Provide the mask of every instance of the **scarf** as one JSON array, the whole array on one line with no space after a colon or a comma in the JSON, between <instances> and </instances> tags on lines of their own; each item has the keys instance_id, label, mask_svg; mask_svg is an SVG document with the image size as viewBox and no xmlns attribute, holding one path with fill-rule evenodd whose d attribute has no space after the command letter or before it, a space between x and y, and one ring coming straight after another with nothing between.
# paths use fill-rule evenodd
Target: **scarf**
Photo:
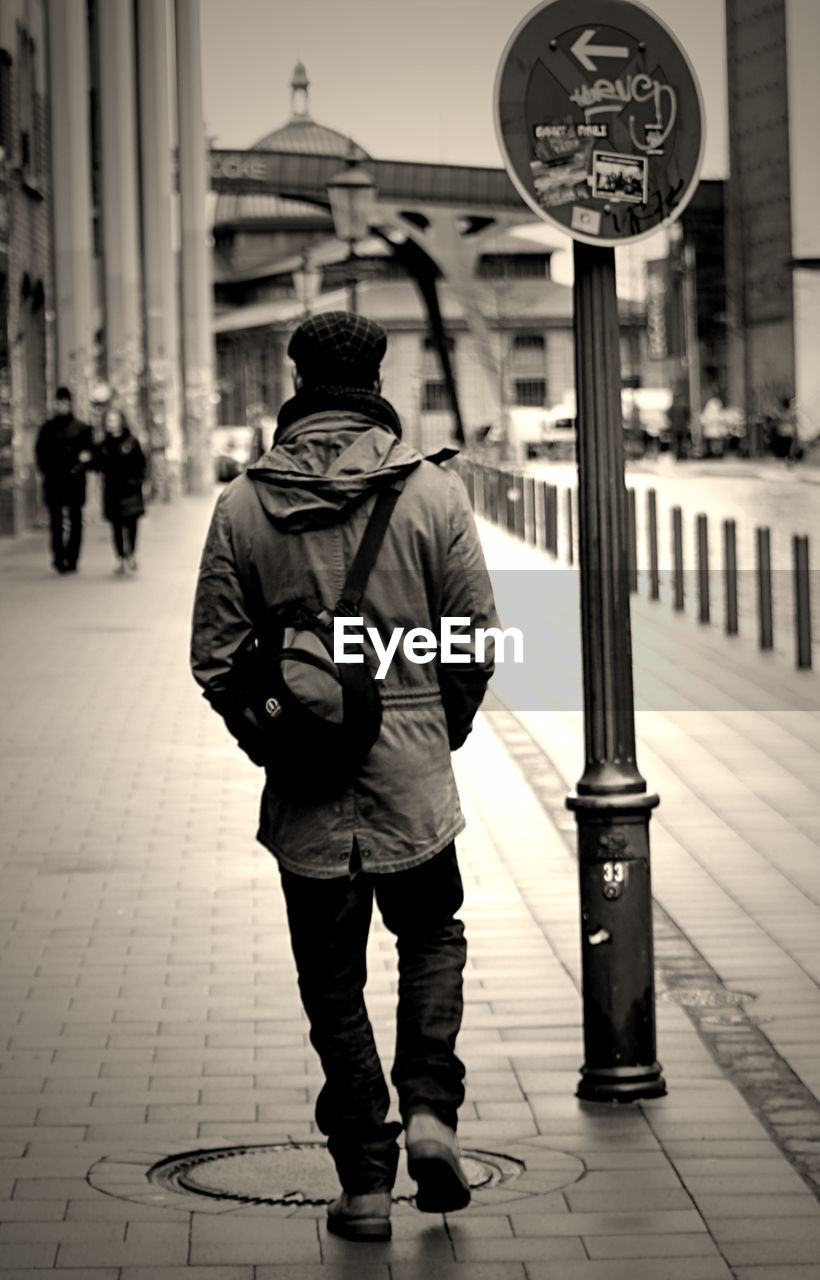
<instances>
[{"instance_id":1,"label":"scarf","mask_svg":"<svg viewBox=\"0 0 820 1280\"><path fill-rule=\"evenodd\" d=\"M293 423L316 413L336 410L360 413L392 431L401 440L402 428L398 415L392 405L378 393L370 390L340 386L312 386L302 388L281 406L277 419L277 426L273 440L274 445L280 442L282 432Z\"/></svg>"}]
</instances>

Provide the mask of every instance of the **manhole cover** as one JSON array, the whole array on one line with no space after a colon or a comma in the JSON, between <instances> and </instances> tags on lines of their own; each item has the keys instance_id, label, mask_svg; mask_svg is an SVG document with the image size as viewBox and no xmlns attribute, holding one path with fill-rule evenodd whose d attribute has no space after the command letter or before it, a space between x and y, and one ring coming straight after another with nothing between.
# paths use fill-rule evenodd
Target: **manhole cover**
<instances>
[{"instance_id":1,"label":"manhole cover","mask_svg":"<svg viewBox=\"0 0 820 1280\"><path fill-rule=\"evenodd\" d=\"M184 1153L159 1162L148 1170L148 1180L164 1189L225 1200L262 1204L327 1204L339 1195L338 1180L333 1162L323 1143L300 1142L251 1146L242 1146ZM497 1186L519 1177L525 1167L522 1162L500 1154L468 1150L462 1152L462 1164L471 1187L476 1189ZM393 1201L410 1201L415 1195L415 1186L401 1164L393 1194Z\"/></svg>"},{"instance_id":2,"label":"manhole cover","mask_svg":"<svg viewBox=\"0 0 820 1280\"><path fill-rule=\"evenodd\" d=\"M756 998L753 993L734 991L718 987L682 987L668 988L660 993L660 1000L681 1005L685 1007L717 1009L736 1007Z\"/></svg>"}]
</instances>

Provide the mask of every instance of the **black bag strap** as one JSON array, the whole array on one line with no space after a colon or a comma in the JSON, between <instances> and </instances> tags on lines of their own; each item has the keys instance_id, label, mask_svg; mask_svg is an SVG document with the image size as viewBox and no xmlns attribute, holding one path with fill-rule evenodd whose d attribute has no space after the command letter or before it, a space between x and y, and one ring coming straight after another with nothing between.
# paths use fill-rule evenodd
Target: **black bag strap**
<instances>
[{"instance_id":1,"label":"black bag strap","mask_svg":"<svg viewBox=\"0 0 820 1280\"><path fill-rule=\"evenodd\" d=\"M406 479L402 477L379 492L354 559L349 568L335 613L353 617L358 611L361 599L387 529L390 518Z\"/></svg>"}]
</instances>

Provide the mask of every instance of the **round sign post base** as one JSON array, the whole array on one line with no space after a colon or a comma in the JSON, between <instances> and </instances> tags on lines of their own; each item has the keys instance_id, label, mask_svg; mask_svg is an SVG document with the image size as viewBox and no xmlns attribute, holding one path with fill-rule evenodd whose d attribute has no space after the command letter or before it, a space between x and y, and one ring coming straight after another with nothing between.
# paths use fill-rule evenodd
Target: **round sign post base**
<instances>
[{"instance_id":1,"label":"round sign post base","mask_svg":"<svg viewBox=\"0 0 820 1280\"><path fill-rule=\"evenodd\" d=\"M647 1066L598 1068L584 1066L576 1092L578 1098L585 1101L626 1103L644 1099L658 1098L666 1095L666 1086L659 1062Z\"/></svg>"}]
</instances>

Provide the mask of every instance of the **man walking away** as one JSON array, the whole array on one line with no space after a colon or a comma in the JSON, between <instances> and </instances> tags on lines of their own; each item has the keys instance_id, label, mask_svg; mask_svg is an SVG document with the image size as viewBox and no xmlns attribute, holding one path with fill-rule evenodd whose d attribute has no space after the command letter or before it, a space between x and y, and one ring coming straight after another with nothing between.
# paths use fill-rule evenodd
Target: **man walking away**
<instances>
[{"instance_id":1,"label":"man walking away","mask_svg":"<svg viewBox=\"0 0 820 1280\"><path fill-rule=\"evenodd\" d=\"M328 1229L351 1240L386 1240L391 1234L389 1218L401 1125L386 1122L390 1101L365 1004L366 948L374 896L385 924L397 939L399 985L393 1083L397 1091L410 1175L418 1182L417 1208L438 1213L463 1208L471 1196L456 1144L457 1111L464 1098L464 1067L454 1052L463 1009L464 928L455 915L464 899L454 840L464 825L449 754L464 743L494 667L491 645L485 654L475 642L475 630L498 625L492 593L466 492L460 478L403 444L397 412L380 394L379 367L388 342L382 327L358 315L334 311L311 317L293 333L287 352L294 362L296 394L279 411L273 447L220 494L204 548L194 607L191 667L206 696L257 763L267 764L258 838L278 861L302 1000L325 1077L315 1111L336 1166L343 1193L328 1210ZM404 481L357 611L385 644L397 628L426 627L438 636L442 617L460 619L459 662L442 663L441 649L414 663L400 645L379 687L383 714L380 734L351 783L327 795L318 776L293 787L265 750L264 735L250 712L239 720L231 699L232 660L271 606L308 595L333 611L380 489ZM376 669L368 643L357 651Z\"/></svg>"},{"instance_id":2,"label":"man walking away","mask_svg":"<svg viewBox=\"0 0 820 1280\"><path fill-rule=\"evenodd\" d=\"M43 424L39 432L35 448L37 463L43 477L43 494L50 518L53 569L62 574L76 571L82 539L82 510L86 495L86 469L92 458L93 434L90 426L77 420L73 415L71 392L64 386L58 388L55 398L56 415Z\"/></svg>"}]
</instances>

